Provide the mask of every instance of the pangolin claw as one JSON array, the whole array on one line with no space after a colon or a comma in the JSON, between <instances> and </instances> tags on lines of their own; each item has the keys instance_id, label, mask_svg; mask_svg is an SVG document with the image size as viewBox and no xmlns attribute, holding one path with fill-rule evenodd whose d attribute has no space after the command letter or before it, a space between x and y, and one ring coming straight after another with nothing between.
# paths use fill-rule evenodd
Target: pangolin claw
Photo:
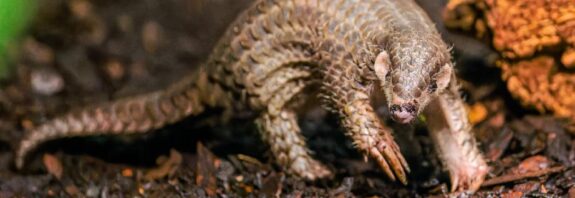
<instances>
[{"instance_id":1,"label":"pangolin claw","mask_svg":"<svg viewBox=\"0 0 575 198\"><path fill-rule=\"evenodd\" d=\"M479 165L481 166L468 167L470 166L465 167L461 167L458 169L450 171L450 177L451 187L450 191L456 194L465 193L472 193L478 190L483 182L488 171L488 167L485 165Z\"/></svg>"},{"instance_id":2,"label":"pangolin claw","mask_svg":"<svg viewBox=\"0 0 575 198\"><path fill-rule=\"evenodd\" d=\"M411 172L403 156L399 151L398 147L396 146L394 142L390 142L393 144L387 144L383 142L377 145L377 146L370 149L370 155L375 159L377 163L384 171L389 178L394 182L397 178L402 184L407 185L407 178L406 173Z\"/></svg>"}]
</instances>

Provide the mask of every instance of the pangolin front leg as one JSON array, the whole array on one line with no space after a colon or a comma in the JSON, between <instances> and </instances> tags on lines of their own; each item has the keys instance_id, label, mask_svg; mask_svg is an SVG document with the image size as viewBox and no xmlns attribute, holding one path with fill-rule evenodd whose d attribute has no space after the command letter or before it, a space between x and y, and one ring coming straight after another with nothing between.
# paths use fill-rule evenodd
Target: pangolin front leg
<instances>
[{"instance_id":1,"label":"pangolin front leg","mask_svg":"<svg viewBox=\"0 0 575 198\"><path fill-rule=\"evenodd\" d=\"M391 133L391 129L383 125L374 111L369 100L368 95L364 92L352 92L347 96L351 96L348 102L342 104L341 111L342 124L347 130L347 135L351 137L354 143L355 147L362 151L376 161L379 166L383 169L390 179L395 180L395 178L405 184L407 183L406 172L410 171L408 165L400 151L399 147L396 143Z\"/></svg>"},{"instance_id":2,"label":"pangolin front leg","mask_svg":"<svg viewBox=\"0 0 575 198\"><path fill-rule=\"evenodd\" d=\"M356 77L360 75L337 75L334 73L340 65L336 65L324 71L325 77L321 94L329 109L333 109L340 117L342 126L346 129L346 135L352 138L354 146L362 152L365 156L366 160L371 156L391 180L399 179L403 184L407 184L406 172L410 171L409 167L391 133L391 129L383 125L374 111L370 101L370 92L373 85L360 83L352 76ZM358 70L347 70L352 73ZM345 61L341 61L340 64L345 64Z\"/></svg>"},{"instance_id":3,"label":"pangolin front leg","mask_svg":"<svg viewBox=\"0 0 575 198\"><path fill-rule=\"evenodd\" d=\"M467 113L462 100L459 96L455 85L452 84L450 88L439 94L427 107L424 112L427 119L427 123L429 131L437 152L444 166L450 174L451 186L451 191L469 191L474 192L479 188L487 173L488 167L481 153L478 149L476 141L471 130L472 128L467 118Z\"/></svg>"}]
</instances>

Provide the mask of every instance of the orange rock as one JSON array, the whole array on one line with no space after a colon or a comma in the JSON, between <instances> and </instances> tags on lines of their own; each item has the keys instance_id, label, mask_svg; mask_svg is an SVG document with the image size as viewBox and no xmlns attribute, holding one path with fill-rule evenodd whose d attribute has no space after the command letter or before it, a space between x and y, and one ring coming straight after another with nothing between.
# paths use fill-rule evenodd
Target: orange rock
<instances>
[{"instance_id":1,"label":"orange rock","mask_svg":"<svg viewBox=\"0 0 575 198\"><path fill-rule=\"evenodd\" d=\"M484 24L486 24L493 34L492 43L495 48L502 53L504 57L513 59L529 57L547 48L559 47L562 43L566 43L571 47L575 46L575 1L569 0L555 0L551 1L531 0L450 0L444 13L444 19L448 27L469 30L474 27L479 36L483 36Z\"/></svg>"},{"instance_id":2,"label":"orange rock","mask_svg":"<svg viewBox=\"0 0 575 198\"><path fill-rule=\"evenodd\" d=\"M491 39L493 47L500 52L503 58L498 61L498 65L503 71L502 78L506 80L509 91L525 106L534 108L543 113L552 112L558 117L570 120L575 130L575 75L574 71L575 67L575 0L554 0L550 1L532 0L450 0L444 11L444 17L445 23L448 27L474 31L478 37L485 39ZM485 30L491 34L484 34Z\"/></svg>"},{"instance_id":3,"label":"orange rock","mask_svg":"<svg viewBox=\"0 0 575 198\"><path fill-rule=\"evenodd\" d=\"M530 60L520 61L516 63L511 63L503 61L499 61L499 65L503 70L503 79L507 81L508 88L512 95L517 98L526 106L531 106L541 112L553 111L554 115L561 118L572 119L575 117L575 85L575 74L566 72L564 73L558 73L557 71L560 66L558 62L553 58L548 56L540 56Z\"/></svg>"}]
</instances>

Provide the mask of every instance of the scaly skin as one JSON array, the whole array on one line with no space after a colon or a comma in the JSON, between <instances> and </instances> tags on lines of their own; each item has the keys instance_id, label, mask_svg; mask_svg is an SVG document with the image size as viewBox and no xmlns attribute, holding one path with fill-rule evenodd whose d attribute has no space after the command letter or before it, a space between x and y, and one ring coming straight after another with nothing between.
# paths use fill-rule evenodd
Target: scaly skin
<instances>
[{"instance_id":1,"label":"scaly skin","mask_svg":"<svg viewBox=\"0 0 575 198\"><path fill-rule=\"evenodd\" d=\"M451 175L453 190L462 191L476 191L486 174L486 166L472 136L462 101L457 97L449 51L425 13L412 0L260 0L238 18L227 31L203 66L193 74L165 90L86 108L56 118L31 131L17 150L15 162L17 167L21 168L28 153L45 141L66 137L105 134L125 134L149 131L177 121L185 117L200 114L205 108L220 107L231 113L248 108L260 114L256 119L264 142L269 144L276 160L288 173L309 179L315 179L331 175L330 170L310 156L299 128L292 100L295 96L308 96L313 94L303 93L303 89L317 82L321 88L317 91L325 108L340 116L342 125L358 150L374 160L392 180L398 179L406 184L406 173L410 171L394 140L390 129L381 123L369 102L372 91L379 85L385 93L390 108L402 123L410 122L415 114L423 111L430 100L433 107L425 111L431 121L443 118L444 122L430 123L431 132L441 158ZM445 105L446 100L457 105Z\"/></svg>"}]
</instances>

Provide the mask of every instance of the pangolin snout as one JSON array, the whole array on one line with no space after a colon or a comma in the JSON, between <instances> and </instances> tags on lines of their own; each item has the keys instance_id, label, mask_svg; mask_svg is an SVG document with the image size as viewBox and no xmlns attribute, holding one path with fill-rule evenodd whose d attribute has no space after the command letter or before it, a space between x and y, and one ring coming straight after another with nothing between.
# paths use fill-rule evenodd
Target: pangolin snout
<instances>
[{"instance_id":1,"label":"pangolin snout","mask_svg":"<svg viewBox=\"0 0 575 198\"><path fill-rule=\"evenodd\" d=\"M404 104L394 104L390 106L390 110L391 116L393 120L399 123L405 124L409 123L413 121L417 115L417 106L411 103L406 103Z\"/></svg>"}]
</instances>

